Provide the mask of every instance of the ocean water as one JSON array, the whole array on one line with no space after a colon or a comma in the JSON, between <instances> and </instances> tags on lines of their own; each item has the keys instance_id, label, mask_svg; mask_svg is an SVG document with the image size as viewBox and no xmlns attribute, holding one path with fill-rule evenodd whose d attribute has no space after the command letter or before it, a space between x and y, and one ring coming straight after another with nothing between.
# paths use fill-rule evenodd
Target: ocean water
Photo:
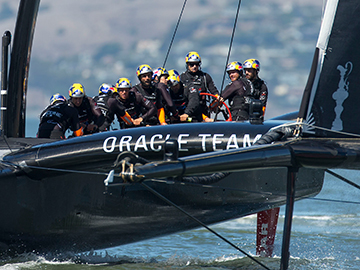
<instances>
[{"instance_id":1,"label":"ocean water","mask_svg":"<svg viewBox=\"0 0 360 270\"><path fill-rule=\"evenodd\" d=\"M113 269L220 269L265 269L202 227L194 230L137 243L104 250L94 250L79 254L61 254L56 256L49 254L26 253L13 258L0 258L0 270L25 269L46 269L51 270L80 269L108 270ZM360 190L353 187L330 175L326 174L324 186L317 198L295 202L290 248L290 256L289 269L360 269ZM256 227L256 215L250 216L211 226L211 228L271 269L280 269L281 248L285 206L281 207L274 249L274 256L270 258L260 258L255 255ZM360 185L360 174L354 171L336 170L336 172Z\"/></svg>"}]
</instances>

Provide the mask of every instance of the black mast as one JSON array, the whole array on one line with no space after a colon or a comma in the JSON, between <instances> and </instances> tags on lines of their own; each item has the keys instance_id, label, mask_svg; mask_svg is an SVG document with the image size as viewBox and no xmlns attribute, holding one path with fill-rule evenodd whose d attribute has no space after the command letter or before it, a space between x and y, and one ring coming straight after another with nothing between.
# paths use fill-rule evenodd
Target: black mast
<instances>
[{"instance_id":1,"label":"black mast","mask_svg":"<svg viewBox=\"0 0 360 270\"><path fill-rule=\"evenodd\" d=\"M8 80L8 64L9 46L11 42L11 35L10 31L5 31L5 32L2 37L2 46L1 77L1 130L3 133L4 129L3 127L6 125L7 102ZM4 135L8 135L6 134L1 134Z\"/></svg>"},{"instance_id":2,"label":"black mast","mask_svg":"<svg viewBox=\"0 0 360 270\"><path fill-rule=\"evenodd\" d=\"M13 47L11 55L11 59L9 72L7 104L8 105L5 124L3 128L7 137L25 137L25 122L26 102L29 68L32 43L35 26L40 0L21 0L19 6L17 20L15 29Z\"/></svg>"}]
</instances>

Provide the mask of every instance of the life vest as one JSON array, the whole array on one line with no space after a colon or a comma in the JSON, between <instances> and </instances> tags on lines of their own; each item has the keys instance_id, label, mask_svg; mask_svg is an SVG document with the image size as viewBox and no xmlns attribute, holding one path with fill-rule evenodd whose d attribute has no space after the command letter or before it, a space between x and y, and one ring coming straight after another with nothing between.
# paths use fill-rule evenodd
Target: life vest
<instances>
[{"instance_id":1,"label":"life vest","mask_svg":"<svg viewBox=\"0 0 360 270\"><path fill-rule=\"evenodd\" d=\"M125 110L131 117L131 118L135 119L141 116L141 112L139 107L136 103L136 100L135 93L131 91L129 93L129 98L125 101L122 100L118 97L115 98L119 101L119 102L125 109Z\"/></svg>"},{"instance_id":2,"label":"life vest","mask_svg":"<svg viewBox=\"0 0 360 270\"><path fill-rule=\"evenodd\" d=\"M264 83L264 81L260 79L255 79L252 83L252 88L253 86L252 92L251 94L254 99L260 99L261 92L262 86Z\"/></svg>"},{"instance_id":3,"label":"life vest","mask_svg":"<svg viewBox=\"0 0 360 270\"><path fill-rule=\"evenodd\" d=\"M84 96L82 103L79 107L74 106L71 101L71 100L68 101L70 105L71 106L77 109L80 122L81 123L90 123L94 120L93 118L93 114L92 112L90 103L87 97L88 96Z\"/></svg>"},{"instance_id":4,"label":"life vest","mask_svg":"<svg viewBox=\"0 0 360 270\"><path fill-rule=\"evenodd\" d=\"M153 103L155 106L155 104L157 100L157 90L153 85L149 88L153 91L150 93L142 88L141 84L138 84L134 86L137 90L139 92L147 99Z\"/></svg>"},{"instance_id":5,"label":"life vest","mask_svg":"<svg viewBox=\"0 0 360 270\"><path fill-rule=\"evenodd\" d=\"M186 71L187 72L182 73L180 78L184 86L184 88L189 89L193 88L193 87L199 91L199 93L206 93L208 89L207 88L206 73L202 71L198 71L196 75L192 75L190 72ZM200 97L200 105L202 106L206 106L206 102L208 98L205 94Z\"/></svg>"},{"instance_id":6,"label":"life vest","mask_svg":"<svg viewBox=\"0 0 360 270\"><path fill-rule=\"evenodd\" d=\"M195 87L199 92L207 92L206 81L206 73L205 73L201 71L197 72L199 74L193 75L190 72L186 71L181 76L181 80L184 86L184 88L188 88Z\"/></svg>"},{"instance_id":7,"label":"life vest","mask_svg":"<svg viewBox=\"0 0 360 270\"><path fill-rule=\"evenodd\" d=\"M238 110L248 110L249 106L248 105L250 102L251 93L253 92L253 88L251 82L245 78L241 77L238 80L242 82L244 86L245 95L243 96L235 95L231 98L230 102L231 108L232 113ZM228 85L230 85L234 82L232 82Z\"/></svg>"},{"instance_id":8,"label":"life vest","mask_svg":"<svg viewBox=\"0 0 360 270\"><path fill-rule=\"evenodd\" d=\"M105 117L108 115L109 110L108 103L107 105L108 100L111 96L107 94L104 94L96 96L93 98L101 110L102 112Z\"/></svg>"}]
</instances>

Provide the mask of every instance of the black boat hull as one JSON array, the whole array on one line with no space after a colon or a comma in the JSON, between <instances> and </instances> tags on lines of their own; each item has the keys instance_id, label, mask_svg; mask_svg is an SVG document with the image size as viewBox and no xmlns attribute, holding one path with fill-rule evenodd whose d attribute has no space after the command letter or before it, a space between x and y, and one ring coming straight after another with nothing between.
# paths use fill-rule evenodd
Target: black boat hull
<instances>
[{"instance_id":1,"label":"black boat hull","mask_svg":"<svg viewBox=\"0 0 360 270\"><path fill-rule=\"evenodd\" d=\"M36 250L50 252L72 251L76 252L116 246L199 227L196 223L173 207L168 205L151 193L138 183L104 185L104 177L99 175L73 174L43 179L39 181L24 177L9 177L1 180L1 212L3 217L0 227L0 238L8 248L20 252ZM211 224L248 215L259 211L282 205L286 202L286 168L267 169L232 173L217 183L209 185L186 184L177 182L153 181L145 183L206 224ZM301 198L315 195L321 190L324 174L322 170L308 169L300 169L296 186L296 198Z\"/></svg>"}]
</instances>

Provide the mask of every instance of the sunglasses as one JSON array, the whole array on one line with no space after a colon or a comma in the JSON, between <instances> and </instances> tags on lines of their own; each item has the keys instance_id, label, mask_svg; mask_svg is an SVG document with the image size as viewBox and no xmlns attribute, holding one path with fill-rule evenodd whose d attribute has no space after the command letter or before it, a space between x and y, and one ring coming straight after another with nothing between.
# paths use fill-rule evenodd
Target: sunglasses
<instances>
[{"instance_id":1,"label":"sunglasses","mask_svg":"<svg viewBox=\"0 0 360 270\"><path fill-rule=\"evenodd\" d=\"M151 78L152 76L152 74L146 73L147 74L142 74L141 73L140 78L148 78L146 77Z\"/></svg>"},{"instance_id":2,"label":"sunglasses","mask_svg":"<svg viewBox=\"0 0 360 270\"><path fill-rule=\"evenodd\" d=\"M189 63L187 64L191 67L195 66L199 66L199 63Z\"/></svg>"}]
</instances>

